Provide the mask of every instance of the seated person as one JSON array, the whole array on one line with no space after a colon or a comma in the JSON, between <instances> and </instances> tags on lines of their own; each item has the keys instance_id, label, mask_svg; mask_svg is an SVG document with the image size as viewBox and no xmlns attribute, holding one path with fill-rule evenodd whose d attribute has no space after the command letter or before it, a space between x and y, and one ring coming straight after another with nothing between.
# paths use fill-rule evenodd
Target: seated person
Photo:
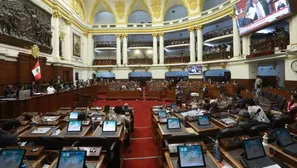
<instances>
[{"instance_id":1,"label":"seated person","mask_svg":"<svg viewBox=\"0 0 297 168\"><path fill-rule=\"evenodd\" d=\"M210 100L208 99L204 99L204 103L202 107L204 109L208 111L209 111L211 107L210 102Z\"/></svg>"},{"instance_id":2,"label":"seated person","mask_svg":"<svg viewBox=\"0 0 297 168\"><path fill-rule=\"evenodd\" d=\"M109 113L111 109L110 110L110 105L105 105L103 108L102 112L101 113L106 116L107 114L108 116L108 112Z\"/></svg>"},{"instance_id":3,"label":"seated person","mask_svg":"<svg viewBox=\"0 0 297 168\"><path fill-rule=\"evenodd\" d=\"M24 120L27 121L31 122L30 123L30 125L36 125L41 122L41 119L39 115L35 115L35 116L29 114L25 114L24 116Z\"/></svg>"},{"instance_id":4,"label":"seated person","mask_svg":"<svg viewBox=\"0 0 297 168\"><path fill-rule=\"evenodd\" d=\"M47 94L52 94L56 92L56 91L52 85L49 85L47 88Z\"/></svg>"},{"instance_id":5,"label":"seated person","mask_svg":"<svg viewBox=\"0 0 297 168\"><path fill-rule=\"evenodd\" d=\"M270 121L261 107L255 104L255 101L252 99L246 99L245 101L248 112L250 116L250 119L254 119L261 123L268 123L266 124L270 123ZM259 112L257 111L260 110Z\"/></svg>"},{"instance_id":6,"label":"seated person","mask_svg":"<svg viewBox=\"0 0 297 168\"><path fill-rule=\"evenodd\" d=\"M128 104L129 103L125 103L123 107L123 111L126 112L132 112L131 108L130 110Z\"/></svg>"},{"instance_id":7,"label":"seated person","mask_svg":"<svg viewBox=\"0 0 297 168\"><path fill-rule=\"evenodd\" d=\"M292 101L288 102L287 107L287 112L288 112L294 107L296 107L296 103L297 105L296 101L293 100L297 100L297 94L295 93L296 94L292 94L290 98L292 99L290 100Z\"/></svg>"},{"instance_id":8,"label":"seated person","mask_svg":"<svg viewBox=\"0 0 297 168\"><path fill-rule=\"evenodd\" d=\"M193 99L190 103L191 108L193 109L198 107L198 103L197 98L193 98Z\"/></svg>"},{"instance_id":9,"label":"seated person","mask_svg":"<svg viewBox=\"0 0 297 168\"><path fill-rule=\"evenodd\" d=\"M123 114L124 112L122 106L116 106L114 109L114 113L115 113L112 117L114 118L112 119L119 121L124 124L125 128L127 128L129 126L130 122L130 120L124 115Z\"/></svg>"},{"instance_id":10,"label":"seated person","mask_svg":"<svg viewBox=\"0 0 297 168\"><path fill-rule=\"evenodd\" d=\"M261 124L255 119L251 119L250 116L250 114L248 112L244 112L240 114L239 115L239 116L237 128L241 128L245 130L247 130L254 126L259 125L257 124Z\"/></svg>"},{"instance_id":11,"label":"seated person","mask_svg":"<svg viewBox=\"0 0 297 168\"><path fill-rule=\"evenodd\" d=\"M9 85L4 89L4 97L7 98L15 98L15 92L12 87L13 86Z\"/></svg>"},{"instance_id":12,"label":"seated person","mask_svg":"<svg viewBox=\"0 0 297 168\"><path fill-rule=\"evenodd\" d=\"M291 103L290 106L291 104L291 108L289 108L288 115L290 115L291 116L293 121L297 121L297 94L295 94L297 93L293 94L293 102L294 104ZM284 114L286 114L285 112Z\"/></svg>"},{"instance_id":13,"label":"seated person","mask_svg":"<svg viewBox=\"0 0 297 168\"><path fill-rule=\"evenodd\" d=\"M7 146L17 146L18 144L18 139L17 135L13 135L17 132L17 129L21 126L21 122L17 120L14 119L6 121L3 125L1 130L0 128L0 148L5 148Z\"/></svg>"}]
</instances>

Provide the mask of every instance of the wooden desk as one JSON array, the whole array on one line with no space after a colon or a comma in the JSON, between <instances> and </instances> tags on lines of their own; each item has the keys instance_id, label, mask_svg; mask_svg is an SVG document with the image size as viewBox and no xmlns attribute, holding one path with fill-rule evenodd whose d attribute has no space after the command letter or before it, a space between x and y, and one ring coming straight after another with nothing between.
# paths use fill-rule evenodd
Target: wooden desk
<instances>
[{"instance_id":1,"label":"wooden desk","mask_svg":"<svg viewBox=\"0 0 297 168\"><path fill-rule=\"evenodd\" d=\"M90 128L90 126L83 126L81 131L79 132L67 132L67 127L64 128L57 136L63 137L65 138L74 139L82 137L86 135Z\"/></svg>"},{"instance_id":2,"label":"wooden desk","mask_svg":"<svg viewBox=\"0 0 297 168\"><path fill-rule=\"evenodd\" d=\"M228 163L233 167L240 168L245 168L241 165L240 161L241 157L240 155L245 151L243 149L239 149L230 151L227 151L221 148L221 153L222 159L226 161Z\"/></svg>"},{"instance_id":3,"label":"wooden desk","mask_svg":"<svg viewBox=\"0 0 297 168\"><path fill-rule=\"evenodd\" d=\"M37 134L31 133L35 130L39 128L49 128L51 127L41 126L38 126L34 127L28 130L20 135L19 136L20 140L23 141L33 141L38 139L38 137L43 136L48 136L52 134L53 133L51 129L45 133L41 134Z\"/></svg>"},{"instance_id":4,"label":"wooden desk","mask_svg":"<svg viewBox=\"0 0 297 168\"><path fill-rule=\"evenodd\" d=\"M292 167L296 167L297 163L297 158L288 154L282 151L284 150L282 148L277 146L274 144L270 144L269 146L270 150L270 154L280 159L284 162L285 162L289 165L296 165Z\"/></svg>"},{"instance_id":5,"label":"wooden desk","mask_svg":"<svg viewBox=\"0 0 297 168\"><path fill-rule=\"evenodd\" d=\"M211 135L216 134L219 129L219 127L218 127L212 123L211 122L211 126L207 127L209 126L205 127L203 126L199 126L197 121L189 122L189 121L187 122L198 134L203 135Z\"/></svg>"},{"instance_id":6,"label":"wooden desk","mask_svg":"<svg viewBox=\"0 0 297 168\"><path fill-rule=\"evenodd\" d=\"M235 124L226 124L220 120L216 118L212 118L214 117L210 118L210 121L216 125L217 126L221 128L230 128L234 127ZM236 122L236 119L232 117L230 118L234 119Z\"/></svg>"},{"instance_id":7,"label":"wooden desk","mask_svg":"<svg viewBox=\"0 0 297 168\"><path fill-rule=\"evenodd\" d=\"M178 157L171 157L169 153L170 152L165 152L165 158L166 164L167 164L169 168L179 168L178 161ZM208 152L204 155L206 164L210 166L209 167L218 167L216 168L222 167L219 164L209 152L207 151ZM205 166L207 167L209 166Z\"/></svg>"},{"instance_id":8,"label":"wooden desk","mask_svg":"<svg viewBox=\"0 0 297 168\"><path fill-rule=\"evenodd\" d=\"M22 133L30 128L30 125L23 125L19 127L18 126L17 133L18 134L22 134Z\"/></svg>"},{"instance_id":9,"label":"wooden desk","mask_svg":"<svg viewBox=\"0 0 297 168\"><path fill-rule=\"evenodd\" d=\"M104 134L102 131L102 126L99 125L94 132L92 136L95 137L106 137L108 139L112 140L119 141L125 138L123 136L124 132L124 127L123 125L117 126L117 132L109 134Z\"/></svg>"},{"instance_id":10,"label":"wooden desk","mask_svg":"<svg viewBox=\"0 0 297 168\"><path fill-rule=\"evenodd\" d=\"M104 162L105 154L100 154L100 155L99 159L95 161L91 161L87 159L86 164L87 167L90 168L88 167L93 168L106 168L106 166ZM56 168L57 166L58 158L48 167L51 168Z\"/></svg>"}]
</instances>

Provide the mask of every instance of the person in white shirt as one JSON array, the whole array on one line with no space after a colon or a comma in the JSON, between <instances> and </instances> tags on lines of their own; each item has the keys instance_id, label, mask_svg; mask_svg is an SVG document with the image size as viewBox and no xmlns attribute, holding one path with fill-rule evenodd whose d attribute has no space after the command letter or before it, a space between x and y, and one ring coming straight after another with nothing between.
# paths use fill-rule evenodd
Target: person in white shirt
<instances>
[{"instance_id":1,"label":"person in white shirt","mask_svg":"<svg viewBox=\"0 0 297 168\"><path fill-rule=\"evenodd\" d=\"M254 21L255 20L262 19L260 18L266 17L266 14L262 4L258 1L260 0L252 0L251 3L251 4L246 15L246 17Z\"/></svg>"},{"instance_id":2,"label":"person in white shirt","mask_svg":"<svg viewBox=\"0 0 297 168\"><path fill-rule=\"evenodd\" d=\"M255 82L254 89L256 90L258 87L259 84L262 89L262 84L263 82L259 75L257 75L257 78Z\"/></svg>"},{"instance_id":3,"label":"person in white shirt","mask_svg":"<svg viewBox=\"0 0 297 168\"><path fill-rule=\"evenodd\" d=\"M130 119L125 116L125 113L122 107L123 106L117 106L114 108L114 112L113 119L119 121L126 127L123 128L128 128L130 123Z\"/></svg>"},{"instance_id":4,"label":"person in white shirt","mask_svg":"<svg viewBox=\"0 0 297 168\"><path fill-rule=\"evenodd\" d=\"M254 100L252 99L246 99L245 102L247 106L248 113L250 114L250 119L252 119L256 120L261 123L268 123L266 124L270 123L270 121L266 115L264 111L260 106L256 105Z\"/></svg>"},{"instance_id":5,"label":"person in white shirt","mask_svg":"<svg viewBox=\"0 0 297 168\"><path fill-rule=\"evenodd\" d=\"M54 86L50 85L47 87L47 92L48 94L52 94L56 92L56 90L52 87Z\"/></svg>"}]
</instances>

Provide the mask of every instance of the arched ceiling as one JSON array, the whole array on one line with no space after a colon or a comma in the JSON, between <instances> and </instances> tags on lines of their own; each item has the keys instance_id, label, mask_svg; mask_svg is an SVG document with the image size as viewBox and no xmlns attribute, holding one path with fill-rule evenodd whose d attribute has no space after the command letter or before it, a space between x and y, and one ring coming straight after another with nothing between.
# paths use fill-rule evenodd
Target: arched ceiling
<instances>
[{"instance_id":1,"label":"arched ceiling","mask_svg":"<svg viewBox=\"0 0 297 168\"><path fill-rule=\"evenodd\" d=\"M181 5L185 6L188 12L189 17L190 16L198 14L202 11L203 5L205 0L69 0L72 1L77 1L81 2L84 11L85 19L88 23L92 24L94 19L95 14L102 11L108 11L112 13L116 19L117 24L126 24L128 20L129 15L134 11L144 11L148 12L151 16L153 23L163 22L165 14L167 10L174 6Z\"/></svg>"}]
</instances>

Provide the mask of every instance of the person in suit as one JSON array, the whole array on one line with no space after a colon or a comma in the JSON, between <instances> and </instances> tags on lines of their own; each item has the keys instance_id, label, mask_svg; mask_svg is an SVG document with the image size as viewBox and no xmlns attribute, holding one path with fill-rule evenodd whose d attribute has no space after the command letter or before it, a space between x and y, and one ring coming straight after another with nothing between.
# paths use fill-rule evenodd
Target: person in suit
<instances>
[{"instance_id":1,"label":"person in suit","mask_svg":"<svg viewBox=\"0 0 297 168\"><path fill-rule=\"evenodd\" d=\"M17 120L14 119L6 121L3 125L1 130L0 128L0 148L5 148L7 146L17 146L18 144L18 139L17 135L13 135L17 132L17 129L21 126L21 122Z\"/></svg>"},{"instance_id":2,"label":"person in suit","mask_svg":"<svg viewBox=\"0 0 297 168\"><path fill-rule=\"evenodd\" d=\"M14 98L15 96L15 92L12 87L13 86L9 85L4 89L4 97L7 98Z\"/></svg>"},{"instance_id":3,"label":"person in suit","mask_svg":"<svg viewBox=\"0 0 297 168\"><path fill-rule=\"evenodd\" d=\"M248 8L247 15L246 13L246 18L250 19L250 23L252 23L257 20L260 19L264 18L265 17L269 14L269 10L267 1L265 0L251 0L250 5Z\"/></svg>"}]
</instances>

